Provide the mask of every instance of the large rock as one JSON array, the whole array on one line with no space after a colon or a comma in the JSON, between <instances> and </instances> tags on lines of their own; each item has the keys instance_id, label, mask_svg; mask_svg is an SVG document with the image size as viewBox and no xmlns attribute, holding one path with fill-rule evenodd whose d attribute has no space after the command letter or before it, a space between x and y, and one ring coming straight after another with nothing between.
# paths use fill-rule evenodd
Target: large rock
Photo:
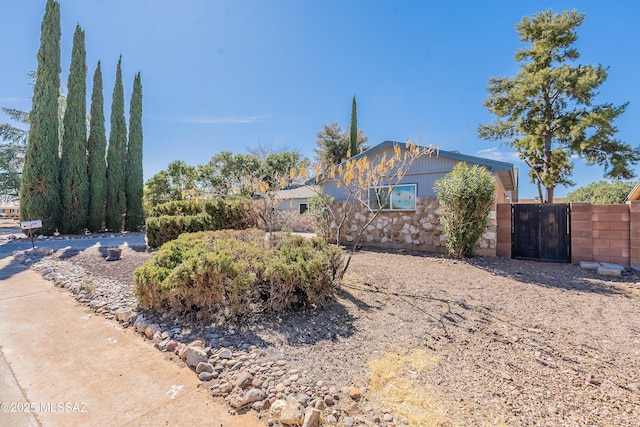
<instances>
[{"instance_id":1,"label":"large rock","mask_svg":"<svg viewBox=\"0 0 640 427\"><path fill-rule=\"evenodd\" d=\"M295 398L291 397L286 400L285 406L280 415L279 420L282 423L288 425L299 425L303 423L304 419L304 409Z\"/></svg>"},{"instance_id":2,"label":"large rock","mask_svg":"<svg viewBox=\"0 0 640 427\"><path fill-rule=\"evenodd\" d=\"M186 355L185 360L188 366L194 368L201 362L207 362L208 358L207 352L203 349L199 347L186 347Z\"/></svg>"},{"instance_id":3,"label":"large rock","mask_svg":"<svg viewBox=\"0 0 640 427\"><path fill-rule=\"evenodd\" d=\"M264 394L261 389L249 389L244 395L236 397L231 400L231 406L237 409L250 405L255 402L261 401L265 398Z\"/></svg>"},{"instance_id":4,"label":"large rock","mask_svg":"<svg viewBox=\"0 0 640 427\"><path fill-rule=\"evenodd\" d=\"M235 382L236 387L244 388L251 384L254 378L252 374L246 371L243 371L238 377Z\"/></svg>"},{"instance_id":5,"label":"large rock","mask_svg":"<svg viewBox=\"0 0 640 427\"><path fill-rule=\"evenodd\" d=\"M318 427L319 423L321 411L315 408L311 407L307 407L305 413L303 422L302 427Z\"/></svg>"}]
</instances>

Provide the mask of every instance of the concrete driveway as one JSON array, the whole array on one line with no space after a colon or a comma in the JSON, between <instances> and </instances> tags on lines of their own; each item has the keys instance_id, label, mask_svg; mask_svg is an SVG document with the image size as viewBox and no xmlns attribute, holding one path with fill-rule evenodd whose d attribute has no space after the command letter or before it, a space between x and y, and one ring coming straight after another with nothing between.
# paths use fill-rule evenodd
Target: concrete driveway
<instances>
[{"instance_id":1,"label":"concrete driveway","mask_svg":"<svg viewBox=\"0 0 640 427\"><path fill-rule=\"evenodd\" d=\"M182 364L171 360L138 335L129 330L122 330L117 323L96 315L86 307L76 302L66 291L56 288L37 273L26 268L9 257L0 259L0 426L159 426L164 425L181 426L204 425L231 427L262 426L251 414L235 416L229 415L225 406L214 401L204 389L199 389L197 376Z\"/></svg>"}]
</instances>

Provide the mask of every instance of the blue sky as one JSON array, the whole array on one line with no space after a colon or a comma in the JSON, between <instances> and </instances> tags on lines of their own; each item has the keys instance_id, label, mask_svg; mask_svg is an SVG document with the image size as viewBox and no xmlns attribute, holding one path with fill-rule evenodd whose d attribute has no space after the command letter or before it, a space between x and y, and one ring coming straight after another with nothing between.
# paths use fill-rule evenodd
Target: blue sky
<instances>
[{"instance_id":1,"label":"blue sky","mask_svg":"<svg viewBox=\"0 0 640 427\"><path fill-rule=\"evenodd\" d=\"M640 144L640 58L638 54L640 2L587 0L577 1L426 1L325 0L321 1L279 0L220 1L216 0L60 0L62 21L62 82L66 86L74 27L80 23L86 34L88 94L96 61L102 60L106 116L108 120L117 60L122 53L127 112L135 72L141 71L144 97L144 169L145 181L177 158L193 165L206 163L216 153L226 150L239 153L261 144L296 149L312 159L317 133L324 124L336 122L345 130L349 125L352 95L358 99L358 122L372 145L385 140L414 140L471 155L513 162L520 168L521 198L536 196L536 188L528 183L527 169L510 147L478 138L477 125L495 120L483 106L489 77L516 75L518 67L513 54L522 46L513 26L524 17L550 8L557 12L574 9L587 14L576 46L582 54L579 63L609 65L609 78L601 88L597 103L631 103L618 122L618 138L635 146ZM27 73L35 68L45 0L0 0L2 63L0 70L0 106L29 110L31 93ZM585 167L578 159L573 179L580 186L603 178L601 167ZM563 196L572 189L558 188L555 196ZM8 120L0 114L0 123Z\"/></svg>"}]
</instances>

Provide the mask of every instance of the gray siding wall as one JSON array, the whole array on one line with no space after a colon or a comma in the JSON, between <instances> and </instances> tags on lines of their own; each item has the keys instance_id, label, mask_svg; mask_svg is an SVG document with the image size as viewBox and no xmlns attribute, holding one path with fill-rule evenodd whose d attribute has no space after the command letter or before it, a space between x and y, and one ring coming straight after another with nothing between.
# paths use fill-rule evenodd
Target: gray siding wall
<instances>
[{"instance_id":1,"label":"gray siding wall","mask_svg":"<svg viewBox=\"0 0 640 427\"><path fill-rule=\"evenodd\" d=\"M431 156L422 156L416 160L400 184L417 184L417 197L422 198L431 197L435 197L434 185L435 181L443 177L452 170L457 162L456 160L438 157L435 154ZM335 183L328 182L324 184L324 192L334 197L336 201L342 201L346 199L347 195L344 189L338 188ZM393 156L393 151L389 146L379 153L380 158L386 150L387 160Z\"/></svg>"}]
</instances>

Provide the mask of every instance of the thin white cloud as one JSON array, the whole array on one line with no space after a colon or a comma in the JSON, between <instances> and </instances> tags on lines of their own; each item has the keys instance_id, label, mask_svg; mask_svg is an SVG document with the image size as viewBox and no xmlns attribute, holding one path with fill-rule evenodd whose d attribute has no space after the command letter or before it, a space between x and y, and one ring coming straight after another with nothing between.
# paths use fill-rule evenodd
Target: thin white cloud
<instances>
[{"instance_id":1,"label":"thin white cloud","mask_svg":"<svg viewBox=\"0 0 640 427\"><path fill-rule=\"evenodd\" d=\"M17 102L21 102L29 100L29 98L11 97L6 97L4 98L0 98L0 104L11 103Z\"/></svg>"},{"instance_id":2,"label":"thin white cloud","mask_svg":"<svg viewBox=\"0 0 640 427\"><path fill-rule=\"evenodd\" d=\"M229 117L225 116L211 117L165 117L163 120L174 122L183 123L206 124L243 124L262 123L266 122L266 117L261 115L255 115L257 116L237 117Z\"/></svg>"},{"instance_id":3,"label":"thin white cloud","mask_svg":"<svg viewBox=\"0 0 640 427\"><path fill-rule=\"evenodd\" d=\"M508 162L516 162L520 161L518 153L514 151L507 151L499 150L497 147L487 148L488 149L479 150L477 153L478 156L494 160Z\"/></svg>"}]
</instances>

